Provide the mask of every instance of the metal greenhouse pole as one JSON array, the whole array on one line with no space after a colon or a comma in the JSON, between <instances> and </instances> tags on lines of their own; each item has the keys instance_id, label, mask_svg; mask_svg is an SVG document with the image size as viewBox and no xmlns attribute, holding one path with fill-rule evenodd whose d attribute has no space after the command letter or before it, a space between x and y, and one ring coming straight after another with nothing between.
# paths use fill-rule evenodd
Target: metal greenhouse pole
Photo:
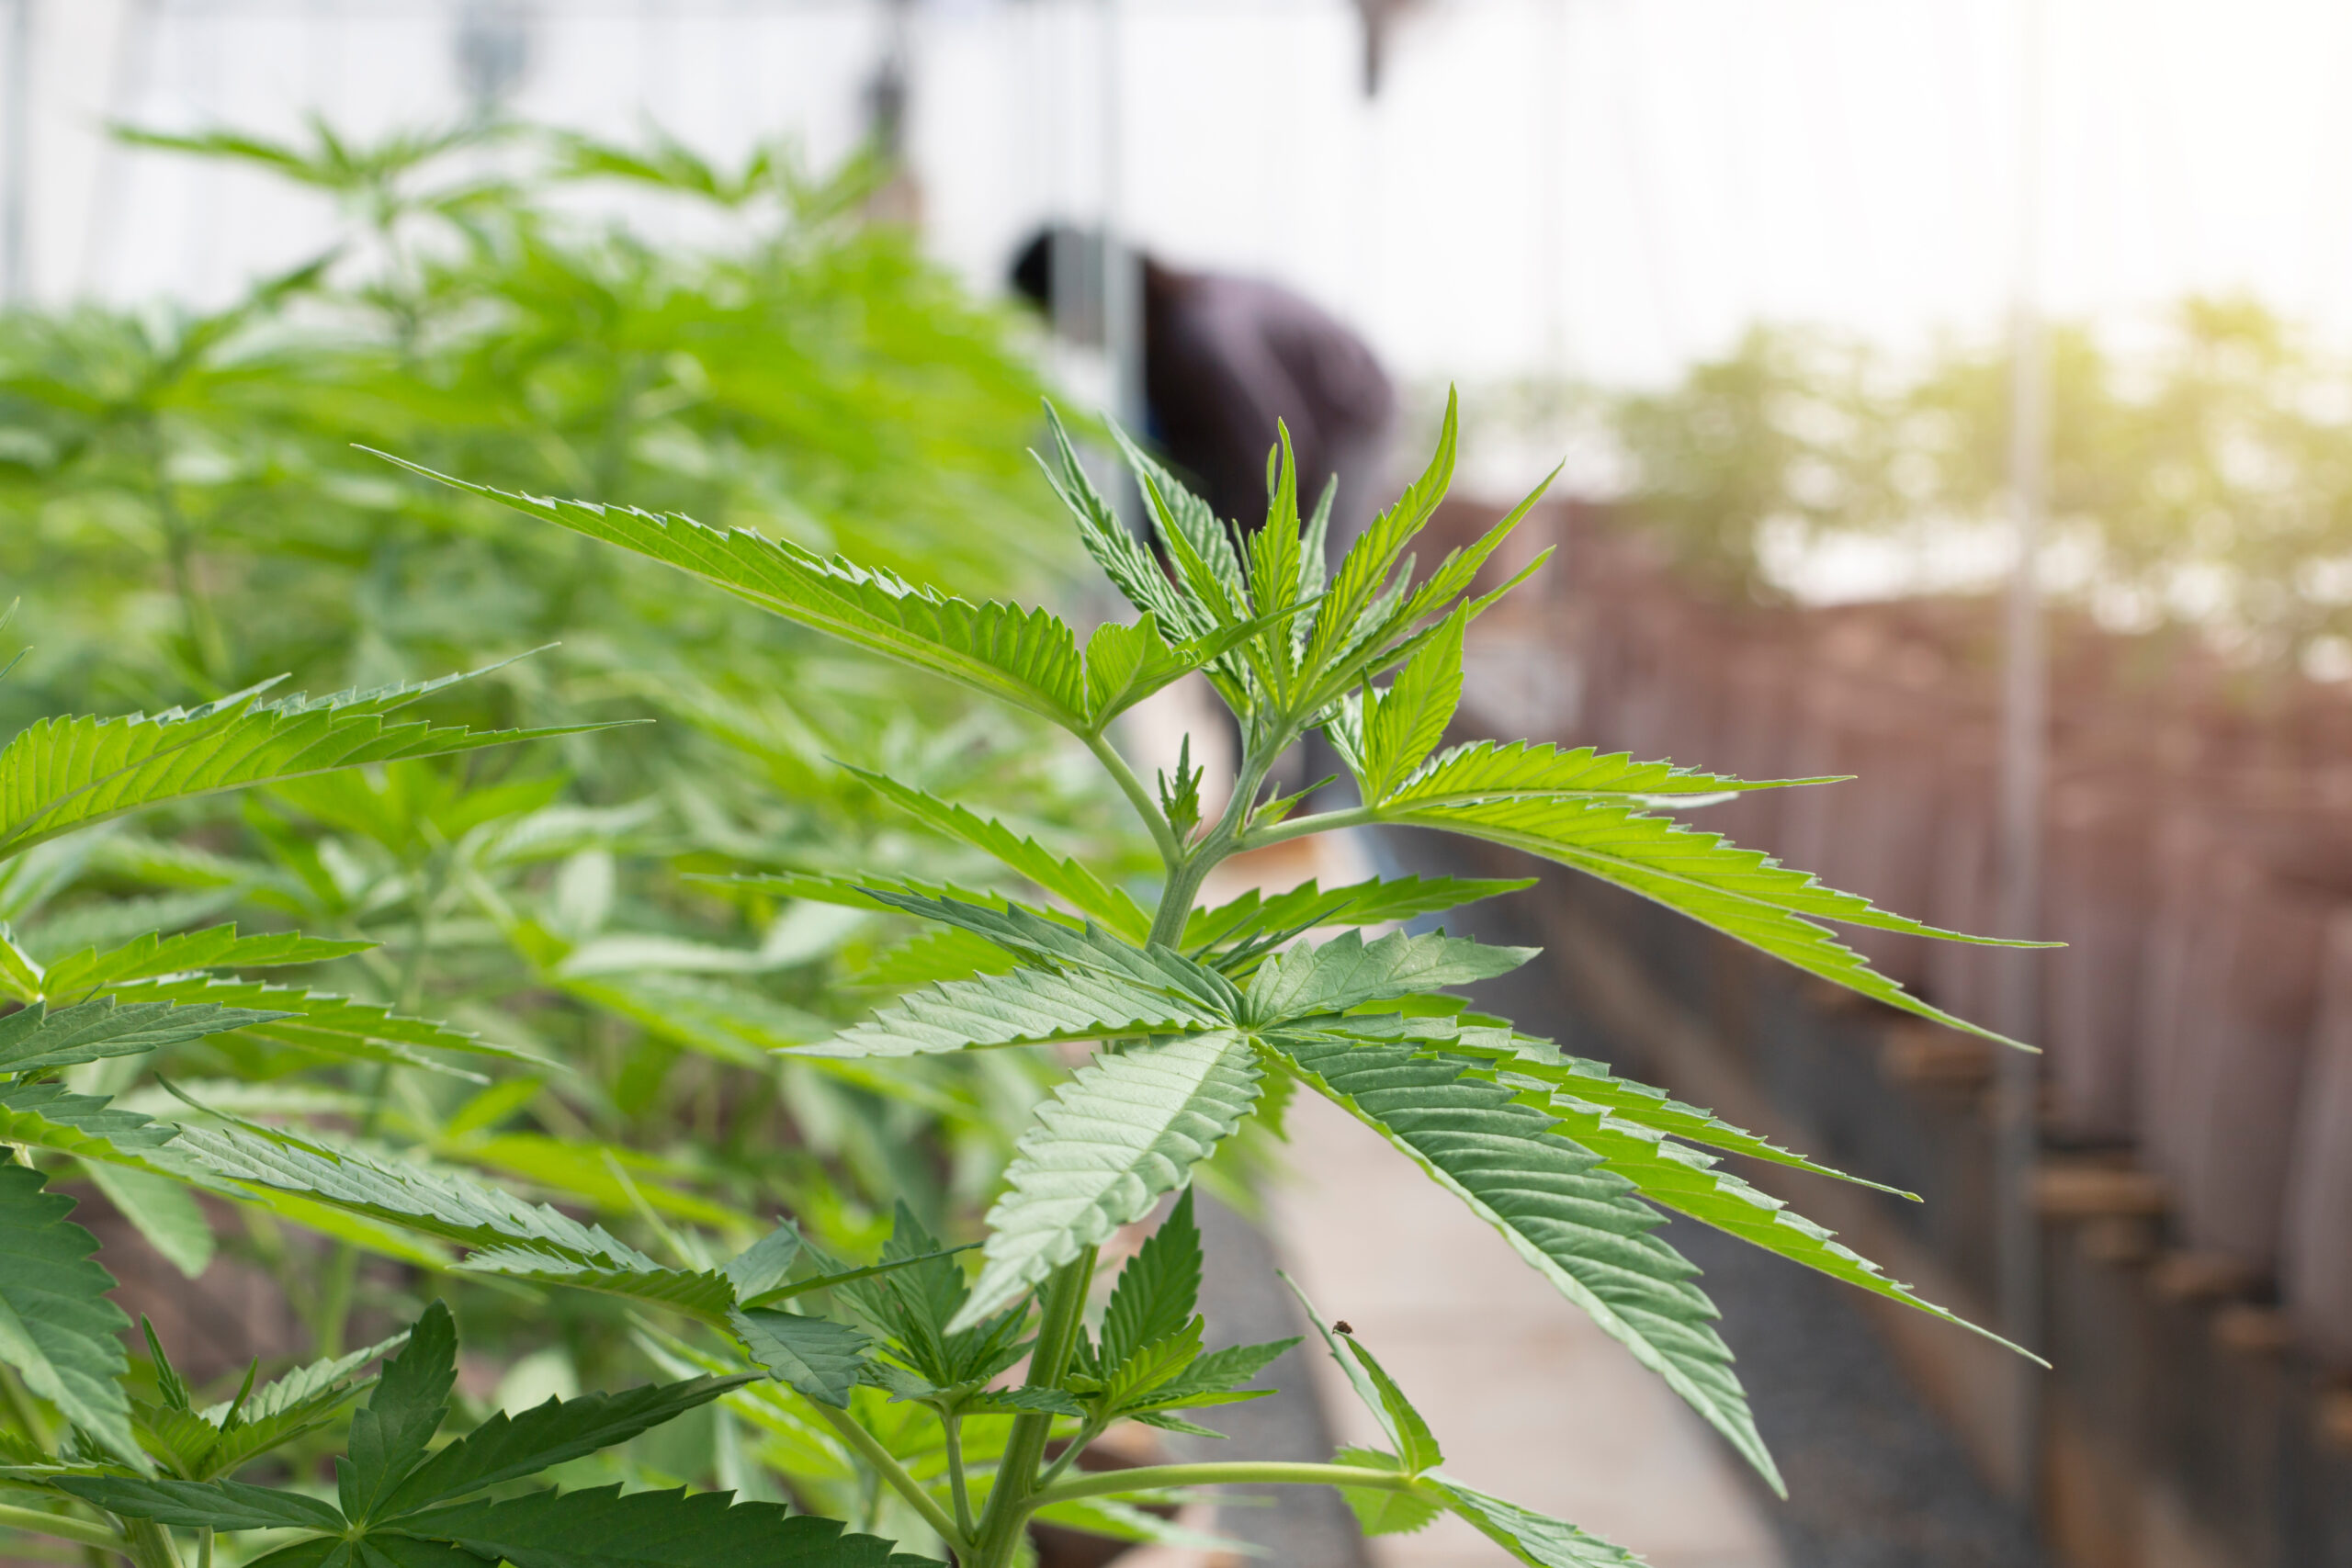
<instances>
[{"instance_id":1,"label":"metal greenhouse pole","mask_svg":"<svg viewBox=\"0 0 2352 1568\"><path fill-rule=\"evenodd\" d=\"M1108 398L1111 411L1123 426L1140 435L1146 425L1141 259L1128 234L1125 159L1124 5L1121 0L1097 0L1097 73L1100 146L1102 346L1109 375ZM1114 500L1128 527L1139 534L1147 527L1143 497L1136 484L1118 464Z\"/></svg>"},{"instance_id":2,"label":"metal greenhouse pole","mask_svg":"<svg viewBox=\"0 0 2352 1568\"><path fill-rule=\"evenodd\" d=\"M2050 386L2039 299L2044 28L2041 0L2020 0L2017 243L2011 333L2011 423L2008 458L2016 551L2007 601L1998 815L2002 890L2001 935L2032 938L2040 927L2042 813L2047 774L2048 660L2039 577L2048 497ZM2031 1348L2042 1337L2041 1236L2034 1193L2039 1148L2040 1057L2025 1051L2003 1050L1996 1082L1997 1254L2002 1330L2014 1342ZM2019 1364L2012 1439L2018 1496L2030 1514L2040 1469L2041 1408L2038 1369ZM2040 1031L2041 954L2005 954L2000 1027L2013 1038L2030 1041Z\"/></svg>"},{"instance_id":3,"label":"metal greenhouse pole","mask_svg":"<svg viewBox=\"0 0 2352 1568\"><path fill-rule=\"evenodd\" d=\"M27 303L29 297L28 219L30 173L31 97L33 83L34 0L13 0L8 18L5 93L5 164L0 164L0 299L12 306Z\"/></svg>"},{"instance_id":4,"label":"metal greenhouse pole","mask_svg":"<svg viewBox=\"0 0 2352 1568\"><path fill-rule=\"evenodd\" d=\"M1141 267L1138 254L1128 243L1125 185L1124 33L1122 0L1099 0L1099 70L1102 175L1101 205L1104 270L1102 303L1105 353L1111 376L1111 403L1117 418L1131 430L1142 430L1144 412Z\"/></svg>"}]
</instances>

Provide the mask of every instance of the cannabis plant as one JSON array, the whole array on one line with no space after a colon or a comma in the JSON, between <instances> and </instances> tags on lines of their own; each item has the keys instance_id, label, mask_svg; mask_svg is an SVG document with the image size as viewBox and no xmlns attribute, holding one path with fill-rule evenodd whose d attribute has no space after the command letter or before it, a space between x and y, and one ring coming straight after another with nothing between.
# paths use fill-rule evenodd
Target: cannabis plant
<instances>
[{"instance_id":1,"label":"cannabis plant","mask_svg":"<svg viewBox=\"0 0 2352 1568\"><path fill-rule=\"evenodd\" d=\"M684 517L460 486L570 530L684 570L752 604L1041 716L1076 738L1129 801L1163 862L1150 898L961 807L877 779L898 799L996 855L1036 891L1016 898L902 874L769 877L763 886L935 921L956 972L805 1054L877 1064L936 1054L1094 1044L1023 1133L969 1276L903 1215L882 1274L773 1303L708 1273L686 1276L616 1254L555 1256L501 1242L494 1266L695 1309L861 1455L968 1568L1010 1564L1032 1517L1107 1525L1100 1506L1217 1483L1319 1483L1347 1493L1369 1529L1410 1529L1450 1509L1530 1563L1624 1562L1617 1548L1476 1491L1442 1470L1439 1442L1369 1349L1344 1335L1326 1338L1390 1440L1319 1465L1238 1461L1081 1473L1078 1456L1117 1422L1203 1432L1186 1414L1258 1393L1243 1386L1282 1345L1206 1348L1194 1306L1199 1246L1182 1202L1119 1274L1098 1322L1089 1316L1100 1247L1152 1211L1252 1116L1274 1121L1302 1089L1344 1108L1451 1192L1779 1484L1692 1268L1654 1234L1663 1210L1691 1216L1875 1293L1947 1316L1717 1163L1721 1152L1839 1175L1467 1008L1454 988L1511 971L1534 951L1370 927L1431 914L1496 890L1493 884L1407 878L1200 905L1204 878L1233 854L1322 832L1372 826L1432 828L1512 847L1627 886L1831 982L1955 1028L1974 1029L1897 988L1834 939L1824 921L1949 938L1668 816L1734 792L1828 781L1745 781L1673 765L1529 742L1442 745L1460 698L1468 624L1527 575L1473 597L1479 571L1543 492L1423 573L1408 551L1447 489L1456 437L1452 407L1430 467L1326 570L1330 491L1304 516L1286 435L1271 458L1267 516L1245 534L1130 445L1158 554L1131 536L1089 479L1057 421L1049 473L1089 552L1139 616L1079 636L1051 613L958 598L885 571ZM1243 740L1236 778L1218 810L1189 761L1147 784L1115 744L1114 722L1148 695L1197 671L1230 709ZM1264 786L1278 757L1319 729L1352 772L1361 803L1320 811ZM294 1184L329 1203L368 1201L357 1182L302 1159L242 1165L242 1181ZM846 1272L821 1258L797 1264L813 1285Z\"/></svg>"},{"instance_id":2,"label":"cannabis plant","mask_svg":"<svg viewBox=\"0 0 2352 1568\"><path fill-rule=\"evenodd\" d=\"M989 888L995 864L875 793L839 756L993 810L1016 801L1031 829L1114 873L1147 851L1113 794L1069 772L975 697L851 656L798 628L712 595L685 601L618 556L397 481L356 440L505 486L608 491L899 564L924 559L992 592L1032 592L1080 555L1022 450L1038 385L1004 314L966 297L902 232L854 220L869 168L813 181L773 152L718 171L661 141L640 154L523 130L488 141L403 134L366 146L319 126L285 142L224 133L144 142L272 173L342 207L333 260L291 270L216 312L23 310L0 315L0 579L28 583L29 657L0 691L0 738L46 716L202 702L282 671L316 689L383 684L562 643L433 697L436 720L495 728L658 716L661 724L281 781L41 843L0 874L0 918L34 966L236 922L242 937L298 931L315 943L302 987L349 1000L344 1034L241 1030L84 1069L80 1088L151 1116L192 1116L173 1088L225 1114L305 1117L390 1158L458 1171L592 1216L633 1244L661 1250L665 1228L730 1255L790 1211L834 1250L870 1255L900 1198L932 1225L986 1200L1048 1074L1014 1055L935 1060L911 1074L773 1055L775 1044L822 1039L924 970L900 920L688 879L696 871L921 864ZM352 1226L319 1258L313 1225L266 1223L101 1165L79 1170L183 1273L254 1265L270 1274L320 1354L341 1352L415 1312L433 1246ZM544 1296L458 1288L472 1356L529 1351L607 1385L641 1359L626 1308L564 1293L553 1347ZM650 243L583 212L579 182L618 178L703 209L697 241ZM284 985L250 946L176 952L188 977ZM237 1347L181 1351L200 1382Z\"/></svg>"},{"instance_id":3,"label":"cannabis plant","mask_svg":"<svg viewBox=\"0 0 2352 1568\"><path fill-rule=\"evenodd\" d=\"M1469 1011L1452 988L1506 972L1532 955L1450 937L1363 929L1432 914L1509 885L1404 877L1197 906L1204 877L1221 859L1306 834L1375 823L1444 829L1517 846L1645 892L1824 977L1957 1026L1874 975L1817 922L1945 935L1679 825L1661 810L1756 786L1667 764L1513 743L1440 749L1458 697L1467 623L1503 592L1470 596L1483 564L1535 498L1420 575L1407 550L1446 487L1453 430L1427 473L1325 573L1329 495L1304 523L1287 451L1279 453L1265 525L1245 539L1139 453L1131 453L1166 566L1118 525L1057 427L1053 477L1090 551L1141 613L1082 646L1066 623L1040 611L972 603L746 532L721 533L678 517L483 493L698 574L764 609L1017 705L1076 737L1132 803L1164 864L1148 902L1115 866L1058 857L1029 837L897 779L870 785L938 829L997 857L1023 885L1016 894L897 873L766 874L732 886L932 921L942 933L902 966L940 976L865 1022L787 1054L881 1076L921 1056L1041 1046L1058 1085L1021 1138L972 1270L902 1204L875 1261L837 1257L785 1219L744 1246L725 1226L673 1224L613 1161L611 1183L639 1199L643 1233L662 1257L428 1151L386 1147L369 1120L377 1107L302 1099L238 1107L192 1100L164 1117L110 1098L113 1065L277 1051L418 1066L438 1053L498 1049L381 1007L244 977L254 971L337 962L350 944L289 932L151 932L48 959L0 943L0 972L19 1006L0 1020L0 1524L111 1550L150 1568L175 1562L184 1530L208 1561L220 1532L254 1533L232 1548L279 1565L863 1564L890 1561L887 1540L937 1544L967 1566L1016 1561L1032 1520L1148 1540L1159 1527L1143 1506L1224 1483L1317 1483L1340 1488L1367 1530L1413 1529L1450 1510L1523 1560L1549 1565L1627 1560L1614 1548L1451 1476L1436 1437L1369 1348L1338 1325L1323 1337L1387 1436L1322 1465L1245 1461L1088 1472L1080 1461L1113 1426L1208 1433L1193 1416L1263 1393L1246 1386L1287 1343L1208 1348L1195 1311L1202 1261L1187 1193L1120 1271L1099 1316L1090 1311L1099 1248L1179 1192L1252 1116L1275 1124L1301 1087L1332 1100L1444 1185L1773 1478L1694 1271L1652 1235L1659 1208L1692 1215L1865 1288L1936 1311L1714 1164L1718 1151L1822 1169L1707 1115ZM159 1238L170 1200L194 1190L401 1260L426 1274L526 1294L601 1295L634 1314L636 1343L673 1382L469 1419L443 1443L455 1330L446 1310L427 1306L401 1344L339 1355L205 1404L154 1336L135 1362L56 1172L77 1169L143 1207ZM559 736L424 725L399 712L445 683L266 703L258 692L194 711L39 723L0 750L0 861L11 875L70 836L134 809L233 788L282 788L494 744ZM620 1463L578 1470L695 1407L723 1407L788 1478L804 1512L863 1521L865 1535ZM1148 787L1109 732L1152 691L1198 671L1231 705L1245 739L1226 803L1209 811L1200 770L1185 762ZM1309 813L1263 788L1270 765L1310 728L1320 728L1355 774L1362 804ZM363 1393L330 1500L305 1483L322 1440ZM1059 1048L1100 1047L1074 1072L1051 1068Z\"/></svg>"},{"instance_id":4,"label":"cannabis plant","mask_svg":"<svg viewBox=\"0 0 2352 1568\"><path fill-rule=\"evenodd\" d=\"M181 1122L158 1120L102 1092L108 1069L140 1060L238 1060L264 1082L318 1060L440 1069L440 1055L516 1055L467 1032L330 993L244 977L346 959L366 944L225 925L85 948L43 963L0 927L0 1526L127 1556L141 1568L175 1568L178 1530L194 1531L199 1563L210 1563L218 1532L265 1532L259 1549L277 1568L452 1568L465 1562L669 1564L722 1553L731 1562L882 1567L918 1561L772 1502L579 1483L577 1465L731 1393L760 1373L707 1375L491 1415L436 1446L450 1414L458 1349L450 1309L435 1302L404 1335L260 1381L256 1362L229 1399L205 1403L143 1320L147 1357L130 1359L108 1275L53 1176L85 1177L190 1274L200 1272L211 1234L190 1192L265 1206L273 1215L431 1270L455 1261L433 1238L469 1243L481 1272L594 1286L600 1267L630 1277L637 1300L713 1320L885 1274L907 1262L789 1272L804 1249L796 1228L776 1228L721 1269L667 1272L602 1229L451 1172L257 1124L188 1098ZM0 882L14 882L45 852L126 815L227 791L276 788L578 733L581 726L489 732L421 720L408 711L465 677L381 689L269 700L260 688L191 710L36 723L0 748ZM334 1467L334 1501L303 1483L321 1436L365 1395ZM571 1489L517 1493L516 1484L562 1465ZM320 1096L282 1092L275 1108L322 1109ZM261 1465L277 1485L237 1478Z\"/></svg>"}]
</instances>

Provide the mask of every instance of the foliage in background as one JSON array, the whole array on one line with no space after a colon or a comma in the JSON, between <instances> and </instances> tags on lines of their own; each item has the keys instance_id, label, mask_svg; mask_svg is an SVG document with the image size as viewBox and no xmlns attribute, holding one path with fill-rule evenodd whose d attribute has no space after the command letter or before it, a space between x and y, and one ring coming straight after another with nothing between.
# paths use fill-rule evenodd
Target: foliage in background
<instances>
[{"instance_id":1,"label":"foliage in background","mask_svg":"<svg viewBox=\"0 0 2352 1568\"><path fill-rule=\"evenodd\" d=\"M2070 575L2095 612L2122 629L2195 626L2252 659L2292 661L2324 642L2352 656L2352 367L2323 355L2261 307L2248 301L2190 299L2139 353L2120 352L2081 325L2050 331L2051 506L2055 541L2080 560ZM1910 536L2003 521L2007 502L2010 366L2007 353L1943 349L1915 367L1827 332L1758 326L1724 356L1697 365L1671 389L1616 400L1611 422L1632 466L1632 509L1693 570L1731 592L1777 595L1768 558L1773 540Z\"/></svg>"},{"instance_id":2,"label":"foliage in background","mask_svg":"<svg viewBox=\"0 0 2352 1568\"><path fill-rule=\"evenodd\" d=\"M0 320L0 580L27 600L16 628L36 646L0 689L0 734L59 716L219 699L288 672L314 692L483 671L416 697L439 726L571 728L536 745L283 779L1 850L0 920L11 938L0 987L18 1001L199 998L285 1016L70 1066L71 1090L127 1112L219 1129L294 1116L331 1128L390 1168L477 1178L594 1218L623 1245L676 1259L740 1251L788 1211L828 1247L870 1255L900 1200L936 1225L986 1200L1045 1075L1010 1056L900 1077L772 1055L933 975L941 955L904 918L695 879L718 869L822 874L844 863L915 866L984 889L1010 880L955 824L910 813L842 761L1015 811L1025 828L1122 875L1131 838L1036 733L928 678L878 670L732 600L681 601L596 548L514 527L492 507L403 484L354 445L395 447L526 490L601 487L882 563L943 562L999 592L1055 582L1074 553L1043 517L1050 495L1020 450L1037 424L1037 384L1003 320L969 301L899 233L860 220L873 166L810 183L775 151L720 171L671 142L634 150L521 132L345 144L322 127L300 147L231 136L142 141L274 170L340 203L341 247L215 314L85 308ZM625 1307L568 1292L466 1287L452 1247L297 1199L233 1210L69 1138L0 1128L51 1177L92 1184L176 1268L199 1277L220 1258L277 1280L322 1357L392 1331L439 1292L459 1302L475 1352L525 1360L514 1387L575 1388L646 1364ZM712 1407L614 1473L800 1489L856 1468L847 1450L762 1431ZM632 191L667 231L707 238L653 247L619 224L577 217L576 185ZM304 1469L334 1440L305 1429L282 1459ZM28 1394L24 1434L58 1436L57 1413Z\"/></svg>"}]
</instances>

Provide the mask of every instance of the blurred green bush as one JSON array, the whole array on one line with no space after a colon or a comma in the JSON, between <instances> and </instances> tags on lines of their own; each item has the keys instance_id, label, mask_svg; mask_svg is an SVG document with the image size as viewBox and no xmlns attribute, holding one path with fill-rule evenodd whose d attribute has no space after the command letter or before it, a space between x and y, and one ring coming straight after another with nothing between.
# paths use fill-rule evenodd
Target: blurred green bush
<instances>
[{"instance_id":1,"label":"blurred green bush","mask_svg":"<svg viewBox=\"0 0 2352 1568\"><path fill-rule=\"evenodd\" d=\"M2124 628L2196 627L2252 660L2289 664L2352 634L2352 365L2326 355L2263 306L2245 299L2188 299L2127 350L2076 323L2049 332L2052 545L2074 557L2069 583L2105 619ZM2003 520L2007 505L2011 373L2008 353L1946 346L1912 362L1822 330L1761 325L1667 390L1615 399L1611 419L1633 468L1632 513L1664 537L1687 568L1726 591L1770 598L1782 592L1766 565L1767 541L1924 535Z\"/></svg>"},{"instance_id":2,"label":"blurred green bush","mask_svg":"<svg viewBox=\"0 0 2352 1568\"><path fill-rule=\"evenodd\" d=\"M190 1114L153 1077L223 1114L323 1116L392 1156L463 1168L592 1216L659 1256L733 1253L790 1212L824 1245L862 1257L888 1232L893 1195L937 1226L988 1193L1039 1089L1038 1070L994 1053L906 1076L770 1056L772 1045L825 1036L889 989L967 967L876 913L745 891L703 873L910 865L984 889L1005 880L995 860L892 807L834 759L998 810L1059 847L1120 858L1130 843L1052 742L922 676L877 670L750 607L676 591L665 573L401 474L366 447L521 490L612 496L988 592L1048 598L1074 553L1023 449L1040 427L1039 382L1007 316L971 300L899 231L863 221L862 204L888 171L865 159L812 180L776 148L727 171L659 138L639 149L519 129L353 145L319 125L300 145L226 134L130 141L267 171L336 204L344 233L335 250L214 312L84 307L0 319L0 581L24 602L13 630L34 649L0 690L0 733L59 712L116 713L210 699L285 672L312 692L433 676L545 649L434 698L434 717L491 726L650 720L549 743L332 775L179 807L40 846L0 875L0 919L37 960L219 920L380 943L302 982L470 1031L539 1063L444 1053L384 1024L287 1041L226 1035L77 1072L153 1113ZM454 1288L376 1262L364 1226L327 1243L260 1214L233 1218L115 1182L108 1196L190 1274L223 1246L274 1270L322 1353L414 1314L419 1296ZM568 1292L541 1301L470 1289L469 1341L495 1347L502 1319L560 1323L569 1377L597 1383L636 1355L624 1315ZM636 221L581 215L620 187Z\"/></svg>"}]
</instances>

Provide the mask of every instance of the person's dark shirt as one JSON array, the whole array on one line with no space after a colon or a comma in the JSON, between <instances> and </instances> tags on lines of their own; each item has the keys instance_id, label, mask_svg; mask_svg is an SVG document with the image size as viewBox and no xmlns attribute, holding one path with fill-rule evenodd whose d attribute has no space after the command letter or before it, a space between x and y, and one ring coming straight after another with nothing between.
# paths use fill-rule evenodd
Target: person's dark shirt
<instances>
[{"instance_id":1,"label":"person's dark shirt","mask_svg":"<svg viewBox=\"0 0 2352 1568\"><path fill-rule=\"evenodd\" d=\"M1292 290L1253 278L1169 269L1147 259L1144 264L1145 392L1159 440L1168 458L1193 479L1218 514L1254 528L1264 517L1266 454L1277 438L1277 418L1288 426L1301 479L1301 506L1311 506L1327 476L1376 446L1388 424L1395 400L1389 379L1366 344L1330 315Z\"/></svg>"}]
</instances>

